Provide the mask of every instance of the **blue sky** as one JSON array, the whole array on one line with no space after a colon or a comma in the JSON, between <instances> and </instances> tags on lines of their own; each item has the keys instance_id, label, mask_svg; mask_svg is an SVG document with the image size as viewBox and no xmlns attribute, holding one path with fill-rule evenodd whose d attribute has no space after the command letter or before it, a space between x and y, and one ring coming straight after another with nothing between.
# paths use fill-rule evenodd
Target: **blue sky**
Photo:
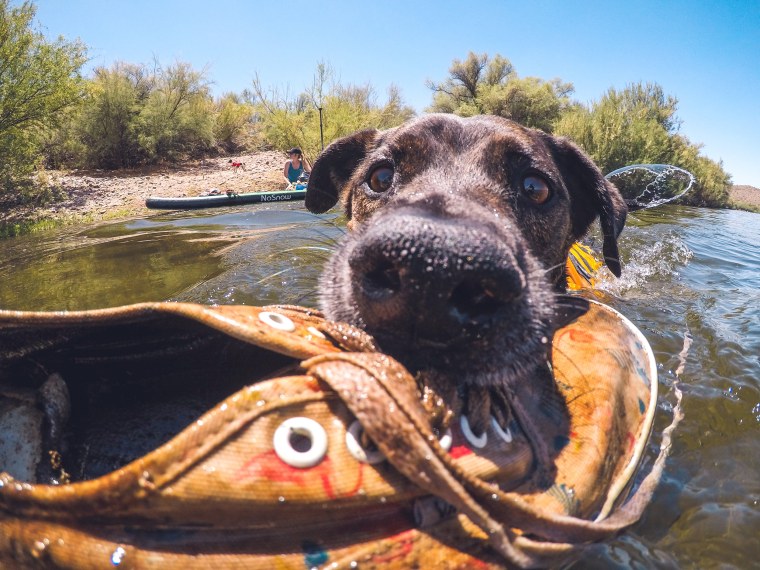
<instances>
[{"instance_id":1,"label":"blue sky","mask_svg":"<svg viewBox=\"0 0 760 570\"><path fill-rule=\"evenodd\" d=\"M206 68L215 94L243 91L257 72L264 85L298 93L310 85L317 63L329 62L343 84L373 84L381 102L389 85L399 86L405 102L420 112L431 103L431 93L425 86L425 80L443 81L453 59L464 59L470 51L508 57L521 76L558 77L575 85L575 99L586 103L599 98L609 87L621 88L634 81L658 82L668 94L678 98L682 133L693 142L704 144L703 154L722 162L737 184L760 186L760 0L680 0L610 1L548 0L427 1L401 0L299 2L214 0L36 0L38 25L46 35L80 39L90 47L91 66L109 66L118 60L136 63L187 61L196 69Z\"/></svg>"}]
</instances>

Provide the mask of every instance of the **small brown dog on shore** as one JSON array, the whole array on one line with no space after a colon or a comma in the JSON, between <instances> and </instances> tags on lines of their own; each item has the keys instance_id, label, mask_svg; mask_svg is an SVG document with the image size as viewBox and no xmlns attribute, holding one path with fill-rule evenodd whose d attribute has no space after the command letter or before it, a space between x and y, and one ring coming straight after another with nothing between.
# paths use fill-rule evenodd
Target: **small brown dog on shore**
<instances>
[{"instance_id":1,"label":"small brown dog on shore","mask_svg":"<svg viewBox=\"0 0 760 570\"><path fill-rule=\"evenodd\" d=\"M342 201L350 230L326 266L321 283L321 304L328 317L362 327L374 337L379 347L414 371L441 378L456 390L475 434L485 431L490 414L505 428L514 418L533 445L540 468L548 475L551 452L542 441L539 425L563 423L567 413L557 393L549 364L552 333L583 309L583 301L560 296L565 286L565 263L570 248L598 217L603 231L605 263L615 275L621 274L616 241L628 212L622 197L583 152L570 142L492 115L467 118L432 114L387 131L363 131L334 142L317 158L309 180L305 206L319 214ZM530 417L524 402L539 399L545 418Z\"/></svg>"}]
</instances>

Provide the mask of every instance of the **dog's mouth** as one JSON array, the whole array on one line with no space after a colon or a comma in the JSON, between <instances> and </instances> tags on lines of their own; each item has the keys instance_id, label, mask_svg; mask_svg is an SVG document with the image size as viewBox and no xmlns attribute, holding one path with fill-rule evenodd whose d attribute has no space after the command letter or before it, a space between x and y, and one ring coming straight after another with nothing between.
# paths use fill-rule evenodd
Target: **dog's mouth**
<instances>
[{"instance_id":1,"label":"dog's mouth","mask_svg":"<svg viewBox=\"0 0 760 570\"><path fill-rule=\"evenodd\" d=\"M413 373L432 370L461 384L485 386L497 384L509 379L521 378L549 361L554 333L588 311L588 301L578 296L549 294L546 300L540 303L541 307L526 321L505 314L486 327L463 329L457 335L446 338L430 338L420 334L412 322L406 329L396 326L375 328L365 327L368 333L372 335L380 349L396 358Z\"/></svg>"}]
</instances>

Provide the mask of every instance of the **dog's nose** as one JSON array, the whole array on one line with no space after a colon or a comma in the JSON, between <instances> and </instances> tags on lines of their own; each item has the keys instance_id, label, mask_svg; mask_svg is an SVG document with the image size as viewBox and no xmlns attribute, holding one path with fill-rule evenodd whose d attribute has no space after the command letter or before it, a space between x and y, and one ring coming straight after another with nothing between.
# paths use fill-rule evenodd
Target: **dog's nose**
<instances>
[{"instance_id":1,"label":"dog's nose","mask_svg":"<svg viewBox=\"0 0 760 570\"><path fill-rule=\"evenodd\" d=\"M417 342L444 344L482 334L497 320L506 315L517 300L521 298L525 284L525 276L515 256L514 248L495 238L493 229L470 222L407 215L391 217L387 224L375 224L361 239L349 261L353 273L355 291L361 313L368 330L406 330Z\"/></svg>"}]
</instances>

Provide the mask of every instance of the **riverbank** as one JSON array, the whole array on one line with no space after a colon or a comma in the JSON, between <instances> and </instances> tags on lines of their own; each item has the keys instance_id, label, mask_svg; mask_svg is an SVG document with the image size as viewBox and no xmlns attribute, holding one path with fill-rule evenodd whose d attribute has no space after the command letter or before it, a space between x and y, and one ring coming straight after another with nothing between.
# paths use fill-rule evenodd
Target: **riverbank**
<instances>
[{"instance_id":1,"label":"riverbank","mask_svg":"<svg viewBox=\"0 0 760 570\"><path fill-rule=\"evenodd\" d=\"M275 151L262 152L187 162L182 164L113 171L46 171L40 175L41 182L47 185L56 199L45 205L3 203L0 198L0 236L75 223L86 223L115 219L124 219L145 216L156 212L145 207L145 199L151 196L172 197L196 196L206 194L214 189L239 193L260 190L282 190L286 185L282 176L282 169L287 157L282 153ZM233 167L233 163L243 163L241 167Z\"/></svg>"},{"instance_id":2,"label":"riverbank","mask_svg":"<svg viewBox=\"0 0 760 570\"><path fill-rule=\"evenodd\" d=\"M179 165L149 167L130 170L108 171L46 171L40 176L58 199L44 206L3 203L0 198L0 237L68 224L96 222L145 216L156 212L145 207L145 201L149 196L178 197L203 195L216 188L222 191L249 192L257 190L280 190L286 188L281 173L287 156L274 150L184 163ZM760 212L760 189L746 185L734 185L730 191L730 199L734 208ZM234 168L231 163L243 163L242 167Z\"/></svg>"}]
</instances>

